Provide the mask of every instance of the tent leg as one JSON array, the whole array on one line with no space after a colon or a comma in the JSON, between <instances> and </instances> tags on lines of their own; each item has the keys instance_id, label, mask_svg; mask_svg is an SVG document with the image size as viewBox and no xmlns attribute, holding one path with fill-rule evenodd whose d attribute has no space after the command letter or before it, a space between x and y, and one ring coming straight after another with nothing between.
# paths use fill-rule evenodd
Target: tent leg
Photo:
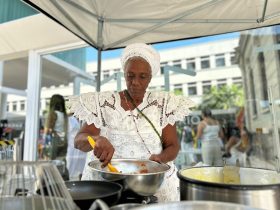
<instances>
[{"instance_id":1,"label":"tent leg","mask_svg":"<svg viewBox=\"0 0 280 210\"><path fill-rule=\"evenodd\" d=\"M98 64L97 69L97 75L96 84L96 88L97 92L100 92L101 88L100 89L101 85L101 56L102 56L101 52L101 48L98 48L98 61L97 66Z\"/></svg>"}]
</instances>

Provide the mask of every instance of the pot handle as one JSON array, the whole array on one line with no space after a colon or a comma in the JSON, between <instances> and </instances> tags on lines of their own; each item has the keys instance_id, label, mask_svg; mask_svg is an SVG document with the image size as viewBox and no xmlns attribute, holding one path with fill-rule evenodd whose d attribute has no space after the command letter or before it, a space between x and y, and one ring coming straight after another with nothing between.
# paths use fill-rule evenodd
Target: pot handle
<instances>
[{"instance_id":1,"label":"pot handle","mask_svg":"<svg viewBox=\"0 0 280 210\"><path fill-rule=\"evenodd\" d=\"M89 209L90 210L95 210L99 209L104 210L109 210L109 208L107 204L103 201L100 199L96 199L92 204Z\"/></svg>"}]
</instances>

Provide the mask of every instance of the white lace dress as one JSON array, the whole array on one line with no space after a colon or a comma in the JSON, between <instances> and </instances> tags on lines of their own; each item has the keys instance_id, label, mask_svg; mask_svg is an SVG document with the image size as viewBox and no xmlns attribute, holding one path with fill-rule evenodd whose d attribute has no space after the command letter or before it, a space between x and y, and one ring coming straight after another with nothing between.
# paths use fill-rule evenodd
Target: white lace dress
<instances>
[{"instance_id":1,"label":"white lace dress","mask_svg":"<svg viewBox=\"0 0 280 210\"><path fill-rule=\"evenodd\" d=\"M147 147L152 154L159 154L162 150L162 145L160 139L146 119L135 109L131 112L130 110L126 111L121 107L121 101L119 93L109 92L94 92L70 97L67 106L74 115L88 124L94 123L95 127L100 128L100 135L105 136L111 143L115 149L113 158L126 158L149 159L151 154L147 151ZM194 106L194 103L188 98L181 96L177 96L171 93L162 91L158 92L146 92L143 101L138 107L152 122L157 130L161 134L163 128L169 124L174 125L176 121L184 119L190 112L189 108ZM170 171L166 173L164 181L156 195L160 202L165 201L175 201L179 200L179 181L176 174L177 170L173 162L168 162L171 167ZM86 164L82 178L84 180L100 179L87 166L88 162L96 159L92 152L88 152ZM137 128L141 136L137 133Z\"/></svg>"}]
</instances>

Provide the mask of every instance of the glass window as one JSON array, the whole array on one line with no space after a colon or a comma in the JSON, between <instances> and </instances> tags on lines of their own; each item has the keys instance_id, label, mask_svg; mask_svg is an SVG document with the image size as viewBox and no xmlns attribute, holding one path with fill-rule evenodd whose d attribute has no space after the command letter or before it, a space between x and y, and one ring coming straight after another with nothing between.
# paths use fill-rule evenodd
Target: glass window
<instances>
[{"instance_id":1,"label":"glass window","mask_svg":"<svg viewBox=\"0 0 280 210\"><path fill-rule=\"evenodd\" d=\"M188 94L189 96L196 95L197 95L197 90L196 83L194 82L192 83L188 83Z\"/></svg>"},{"instance_id":2,"label":"glass window","mask_svg":"<svg viewBox=\"0 0 280 210\"><path fill-rule=\"evenodd\" d=\"M260 86L262 90L262 100L263 102L261 106L263 108L268 108L269 105L268 100L268 88L267 79L265 61L264 53L262 52L258 54L258 59L259 71L261 76L260 81L261 86Z\"/></svg>"},{"instance_id":3,"label":"glass window","mask_svg":"<svg viewBox=\"0 0 280 210\"><path fill-rule=\"evenodd\" d=\"M210 57L208 56L204 56L202 57L201 58L201 69L205 69L210 68Z\"/></svg>"},{"instance_id":4,"label":"glass window","mask_svg":"<svg viewBox=\"0 0 280 210\"><path fill-rule=\"evenodd\" d=\"M209 93L211 89L211 81L203 81L202 84L202 88L203 94Z\"/></svg>"},{"instance_id":5,"label":"glass window","mask_svg":"<svg viewBox=\"0 0 280 210\"><path fill-rule=\"evenodd\" d=\"M17 111L17 102L16 101L12 103L12 111Z\"/></svg>"},{"instance_id":6,"label":"glass window","mask_svg":"<svg viewBox=\"0 0 280 210\"><path fill-rule=\"evenodd\" d=\"M116 73L120 72L120 71L119 67L118 69L114 69L114 73Z\"/></svg>"},{"instance_id":7,"label":"glass window","mask_svg":"<svg viewBox=\"0 0 280 210\"><path fill-rule=\"evenodd\" d=\"M189 58L191 59L187 59L187 69L190 70L195 70L196 69L195 60L194 58Z\"/></svg>"},{"instance_id":8,"label":"glass window","mask_svg":"<svg viewBox=\"0 0 280 210\"><path fill-rule=\"evenodd\" d=\"M161 74L164 74L164 66L168 65L167 64L167 62L162 62L160 65Z\"/></svg>"},{"instance_id":9,"label":"glass window","mask_svg":"<svg viewBox=\"0 0 280 210\"><path fill-rule=\"evenodd\" d=\"M226 79L221 79L217 80L217 85L218 89L224 86L226 86L227 82Z\"/></svg>"},{"instance_id":10,"label":"glass window","mask_svg":"<svg viewBox=\"0 0 280 210\"><path fill-rule=\"evenodd\" d=\"M223 54L218 54L214 57L216 57L216 67L221 67L225 66L225 55Z\"/></svg>"},{"instance_id":11,"label":"glass window","mask_svg":"<svg viewBox=\"0 0 280 210\"><path fill-rule=\"evenodd\" d=\"M25 111L25 101L20 101L20 111Z\"/></svg>"},{"instance_id":12,"label":"glass window","mask_svg":"<svg viewBox=\"0 0 280 210\"><path fill-rule=\"evenodd\" d=\"M103 73L103 77L104 79L109 77L110 75L110 74L109 70L105 70Z\"/></svg>"},{"instance_id":13,"label":"glass window","mask_svg":"<svg viewBox=\"0 0 280 210\"><path fill-rule=\"evenodd\" d=\"M233 79L232 77L233 84L238 85L240 87L244 86L242 84L242 77L234 77Z\"/></svg>"},{"instance_id":14,"label":"glass window","mask_svg":"<svg viewBox=\"0 0 280 210\"><path fill-rule=\"evenodd\" d=\"M174 60L173 62L173 66L175 66L181 68L181 60Z\"/></svg>"},{"instance_id":15,"label":"glass window","mask_svg":"<svg viewBox=\"0 0 280 210\"><path fill-rule=\"evenodd\" d=\"M231 65L233 65L237 64L236 57L236 53L234 52L232 52L231 51L230 56Z\"/></svg>"},{"instance_id":16,"label":"glass window","mask_svg":"<svg viewBox=\"0 0 280 210\"><path fill-rule=\"evenodd\" d=\"M182 94L183 91L182 84L175 84L174 87L174 92L178 94Z\"/></svg>"}]
</instances>

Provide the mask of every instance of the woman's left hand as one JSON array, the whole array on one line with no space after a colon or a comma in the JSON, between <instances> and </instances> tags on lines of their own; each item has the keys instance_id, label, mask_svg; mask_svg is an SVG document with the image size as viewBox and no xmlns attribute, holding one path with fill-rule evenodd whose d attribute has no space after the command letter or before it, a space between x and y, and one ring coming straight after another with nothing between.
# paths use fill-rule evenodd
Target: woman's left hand
<instances>
[{"instance_id":1,"label":"woman's left hand","mask_svg":"<svg viewBox=\"0 0 280 210\"><path fill-rule=\"evenodd\" d=\"M162 163L163 161L160 154L156 155L157 154L152 154L149 159L150 160L155 161L159 163Z\"/></svg>"}]
</instances>

